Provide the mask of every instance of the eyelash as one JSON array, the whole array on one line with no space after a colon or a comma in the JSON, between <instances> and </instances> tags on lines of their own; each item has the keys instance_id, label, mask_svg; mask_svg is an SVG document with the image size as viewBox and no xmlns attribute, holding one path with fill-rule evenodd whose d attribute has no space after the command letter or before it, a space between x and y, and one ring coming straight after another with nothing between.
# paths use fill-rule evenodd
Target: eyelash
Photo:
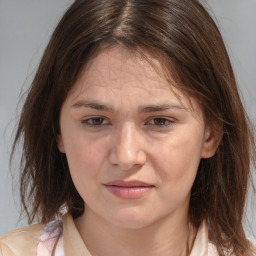
<instances>
[{"instance_id":1,"label":"eyelash","mask_svg":"<svg viewBox=\"0 0 256 256\"><path fill-rule=\"evenodd\" d=\"M82 123L86 125L86 126L93 127L100 127L111 124L103 117L99 117L101 116L97 117L92 117L82 120ZM101 122L97 124L98 121L99 121ZM106 122L108 123L103 123ZM96 124L95 122L96 120Z\"/></svg>"},{"instance_id":2,"label":"eyelash","mask_svg":"<svg viewBox=\"0 0 256 256\"><path fill-rule=\"evenodd\" d=\"M92 117L82 120L82 124L84 124L89 127L95 128L99 128L103 126L110 125L111 123L105 118L100 116L98 117ZM170 119L163 117L156 117L149 119L144 125L155 126L159 128L166 128L172 125L173 123L174 122Z\"/></svg>"},{"instance_id":3,"label":"eyelash","mask_svg":"<svg viewBox=\"0 0 256 256\"><path fill-rule=\"evenodd\" d=\"M173 124L173 121L167 118L163 117L156 117L152 118L145 124L150 125L154 125L161 128L165 128L168 127ZM160 125L159 123L157 124L156 125L155 121L159 122L160 120ZM153 122L153 124L150 123Z\"/></svg>"}]
</instances>

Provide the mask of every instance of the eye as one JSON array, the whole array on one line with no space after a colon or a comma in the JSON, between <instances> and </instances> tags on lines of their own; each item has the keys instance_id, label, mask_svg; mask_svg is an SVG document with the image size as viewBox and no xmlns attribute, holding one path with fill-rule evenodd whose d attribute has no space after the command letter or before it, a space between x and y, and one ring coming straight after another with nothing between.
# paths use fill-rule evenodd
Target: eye
<instances>
[{"instance_id":1,"label":"eye","mask_svg":"<svg viewBox=\"0 0 256 256\"><path fill-rule=\"evenodd\" d=\"M82 123L88 126L95 127L100 127L104 125L108 125L110 124L109 121L108 122L105 118L101 117L92 117L82 120Z\"/></svg>"},{"instance_id":2,"label":"eye","mask_svg":"<svg viewBox=\"0 0 256 256\"><path fill-rule=\"evenodd\" d=\"M156 117L151 119L145 124L148 125L153 125L159 127L166 127L170 126L173 122L172 120L162 117Z\"/></svg>"}]
</instances>

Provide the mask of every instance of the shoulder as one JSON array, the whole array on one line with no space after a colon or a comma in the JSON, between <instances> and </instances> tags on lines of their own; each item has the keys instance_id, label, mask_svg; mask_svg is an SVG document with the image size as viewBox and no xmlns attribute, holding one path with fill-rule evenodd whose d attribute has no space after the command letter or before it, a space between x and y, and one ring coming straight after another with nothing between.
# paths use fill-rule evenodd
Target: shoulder
<instances>
[{"instance_id":1,"label":"shoulder","mask_svg":"<svg viewBox=\"0 0 256 256\"><path fill-rule=\"evenodd\" d=\"M20 255L25 252L31 253L33 256L35 251L36 253L36 247L40 239L40 235L42 234L45 225L41 224L35 224L26 227L13 230L0 237L0 240L1 256L7 256Z\"/></svg>"},{"instance_id":2,"label":"shoulder","mask_svg":"<svg viewBox=\"0 0 256 256\"><path fill-rule=\"evenodd\" d=\"M20 255L32 256L41 255L46 256L51 255L52 250L58 242L62 234L62 223L59 221L54 221L47 224L48 225L42 224L36 224L32 225L22 228L11 231L4 235L0 237L0 256L22 256Z\"/></svg>"},{"instance_id":3,"label":"shoulder","mask_svg":"<svg viewBox=\"0 0 256 256\"><path fill-rule=\"evenodd\" d=\"M206 255L211 256L219 256L219 254L217 248L213 243L209 242L208 243L208 254Z\"/></svg>"},{"instance_id":4,"label":"shoulder","mask_svg":"<svg viewBox=\"0 0 256 256\"><path fill-rule=\"evenodd\" d=\"M254 254L252 255L256 256L256 244L254 244L251 242L250 241L251 245L251 250L252 250Z\"/></svg>"},{"instance_id":5,"label":"shoulder","mask_svg":"<svg viewBox=\"0 0 256 256\"><path fill-rule=\"evenodd\" d=\"M219 254L217 248L213 243L209 241L208 244L208 254L206 255L211 256L219 256ZM250 255L252 256L256 256L256 249L254 245L252 243L251 245L251 251ZM230 256L234 256L236 255L230 252L231 251L226 251L225 255ZM246 255L248 255L247 253Z\"/></svg>"}]
</instances>

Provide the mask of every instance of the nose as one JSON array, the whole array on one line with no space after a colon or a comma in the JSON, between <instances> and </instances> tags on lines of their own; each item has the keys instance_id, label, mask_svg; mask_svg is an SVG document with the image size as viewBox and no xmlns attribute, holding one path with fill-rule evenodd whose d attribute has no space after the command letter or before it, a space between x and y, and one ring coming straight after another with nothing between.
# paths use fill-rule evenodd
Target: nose
<instances>
[{"instance_id":1,"label":"nose","mask_svg":"<svg viewBox=\"0 0 256 256\"><path fill-rule=\"evenodd\" d=\"M117 166L123 170L129 170L141 167L145 164L146 160L146 154L143 148L143 143L144 139L143 134L140 133L132 123L130 123L125 125L120 129L117 130L112 138L111 149L110 153L109 158L111 164Z\"/></svg>"}]
</instances>

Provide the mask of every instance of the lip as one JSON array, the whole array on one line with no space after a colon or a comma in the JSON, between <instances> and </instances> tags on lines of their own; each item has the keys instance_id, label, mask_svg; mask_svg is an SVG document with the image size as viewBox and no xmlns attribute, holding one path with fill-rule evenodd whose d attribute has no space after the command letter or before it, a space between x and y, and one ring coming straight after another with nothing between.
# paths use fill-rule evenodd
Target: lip
<instances>
[{"instance_id":1,"label":"lip","mask_svg":"<svg viewBox=\"0 0 256 256\"><path fill-rule=\"evenodd\" d=\"M114 180L116 181L111 181L105 184L104 185L108 191L109 191L116 196L123 199L133 199L138 198L143 196L152 190L155 186L147 183L135 180L130 181L118 180Z\"/></svg>"}]
</instances>

